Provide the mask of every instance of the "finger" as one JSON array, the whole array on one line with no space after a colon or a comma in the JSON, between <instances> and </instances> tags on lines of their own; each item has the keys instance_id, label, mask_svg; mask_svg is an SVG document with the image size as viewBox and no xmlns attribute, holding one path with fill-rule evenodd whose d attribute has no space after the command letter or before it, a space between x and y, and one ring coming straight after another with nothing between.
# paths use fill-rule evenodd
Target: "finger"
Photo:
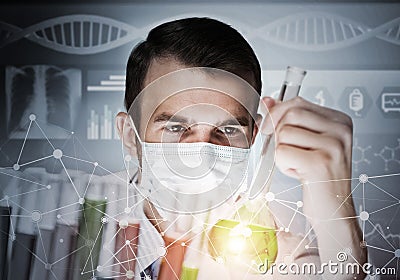
<instances>
[{"instance_id":1,"label":"finger","mask_svg":"<svg viewBox=\"0 0 400 280\"><path fill-rule=\"evenodd\" d=\"M306 129L316 133L321 134L332 137L338 140L342 143L342 148L341 152L346 152L351 150L352 144L352 125L345 124L341 122L334 121L323 116L317 113L302 109L297 108L293 108L282 118L276 128L276 132L278 137L281 132L283 127L288 126L294 126ZM325 147L329 147L330 145L329 139L321 139L321 144L325 144ZM317 144L316 148L325 148ZM323 141L329 141L327 142L322 142ZM308 140L312 141L311 139Z\"/></svg>"},{"instance_id":2,"label":"finger","mask_svg":"<svg viewBox=\"0 0 400 280\"><path fill-rule=\"evenodd\" d=\"M264 116L264 118L269 115L271 109L277 102L276 100L270 97L262 97L260 100L259 106L258 108L259 114L260 112L263 118Z\"/></svg>"},{"instance_id":3,"label":"finger","mask_svg":"<svg viewBox=\"0 0 400 280\"><path fill-rule=\"evenodd\" d=\"M330 156L332 163L337 163L349 165L351 155L350 150L351 146L347 147L345 142L342 139L342 137L334 137L330 135L322 133L317 133L312 131L297 127L288 125L285 125L280 131L277 137L277 145L287 145L307 150L324 150L326 154Z\"/></svg>"},{"instance_id":4,"label":"finger","mask_svg":"<svg viewBox=\"0 0 400 280\"><path fill-rule=\"evenodd\" d=\"M317 133L329 135L339 139L344 143L345 148L351 147L352 141L352 126L347 125L340 122L332 121L332 120L320 115L317 113L302 109L297 108L293 108L287 112L280 121L275 129L278 136L281 132L282 128L286 126L293 126L309 130Z\"/></svg>"},{"instance_id":5,"label":"finger","mask_svg":"<svg viewBox=\"0 0 400 280\"><path fill-rule=\"evenodd\" d=\"M329 164L330 160L330 155L323 150L307 150L300 148L283 144L277 145L276 154L276 164L280 171L286 175L294 178L299 179L307 178L308 181L313 181L324 180L328 174L334 174L328 169L332 166Z\"/></svg>"},{"instance_id":6,"label":"finger","mask_svg":"<svg viewBox=\"0 0 400 280\"><path fill-rule=\"evenodd\" d=\"M351 118L341 112L328 108L319 106L305 100L300 97L297 97L293 99L285 102L275 104L270 110L270 117L266 119L262 128L263 133L270 134L274 133L274 128L287 113L295 108L298 109L303 109L308 111L313 112L325 118L335 122L341 123L345 125L351 126L352 124ZM302 118L297 118L300 120Z\"/></svg>"},{"instance_id":7,"label":"finger","mask_svg":"<svg viewBox=\"0 0 400 280\"><path fill-rule=\"evenodd\" d=\"M261 99L264 104L267 108L269 111L277 102L276 100L270 97L262 97L262 99Z\"/></svg>"},{"instance_id":8,"label":"finger","mask_svg":"<svg viewBox=\"0 0 400 280\"><path fill-rule=\"evenodd\" d=\"M277 133L277 145L283 144L297 147L305 149L324 149L328 147L328 149L335 145L341 146L340 140L334 138L334 137L316 132L310 130L295 126L285 125L279 129L279 133Z\"/></svg>"}]
</instances>

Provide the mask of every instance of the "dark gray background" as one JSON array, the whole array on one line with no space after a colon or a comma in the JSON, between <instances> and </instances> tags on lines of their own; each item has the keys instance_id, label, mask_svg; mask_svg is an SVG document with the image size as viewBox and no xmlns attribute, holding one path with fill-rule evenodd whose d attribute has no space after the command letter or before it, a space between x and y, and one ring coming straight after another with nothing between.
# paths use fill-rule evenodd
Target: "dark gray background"
<instances>
[{"instance_id":1,"label":"dark gray background","mask_svg":"<svg viewBox=\"0 0 400 280\"><path fill-rule=\"evenodd\" d=\"M352 113L346 106L346 88L361 87L365 89L369 102L362 118L353 117L355 141L353 173L355 179L363 172L371 176L400 173L400 112L388 115L380 110L380 96L385 87L400 88L400 40L395 44L373 37L349 46L325 51L305 51L282 47L264 40L258 36L248 38L258 56L264 71L264 93L269 94L281 84L283 71L287 65L295 65L310 70L301 94L312 101L312 95L306 93L322 87L329 92L330 107ZM247 36L248 32L282 18L305 12L322 12L351 20L372 29L376 28L400 16L400 4L396 1L360 1L356 2L336 1L253 1L244 4L239 1L148 1L104 1L95 2L81 1L43 2L35 4L25 4L21 2L3 3L0 7L0 21L24 29L39 22L65 15L88 14L104 16L138 28L150 29L159 23L168 19L191 15L215 17L227 22ZM116 140L86 140L86 123L89 109L102 110L104 104L108 104L115 110L123 107L123 93L95 93L86 91L89 70L102 70L123 73L131 49L141 38L137 38L131 42L103 53L83 55L71 55L43 47L24 38L0 48L0 106L5 109L5 67L11 65L17 66L30 65L54 65L82 69L82 102L75 126L76 136L81 141L72 143L71 139L51 141L57 146L62 147L67 155L78 151L79 157L97 162L113 172L123 168L120 143ZM368 243L388 251L400 247L400 205L395 198L400 199L399 176L390 176L373 180L383 191L368 184L365 191L366 209L371 212L381 209L370 217L372 224L383 229L380 233L373 230L372 225L368 223L365 230ZM22 142L18 140L9 140L6 131L5 110L0 109L0 167L12 166L18 155ZM29 140L22 158L23 163L52 152L45 140ZM370 249L371 260L378 267L399 267L399 260L393 254L377 249ZM353 194L357 209L362 203L362 192L358 187ZM56 171L60 168L55 161L43 164L50 171ZM295 183L287 180L284 188L288 188ZM290 196L292 201L301 194L296 192ZM90 172L91 168L83 165L79 168ZM377 153L391 160L386 163Z\"/></svg>"}]
</instances>

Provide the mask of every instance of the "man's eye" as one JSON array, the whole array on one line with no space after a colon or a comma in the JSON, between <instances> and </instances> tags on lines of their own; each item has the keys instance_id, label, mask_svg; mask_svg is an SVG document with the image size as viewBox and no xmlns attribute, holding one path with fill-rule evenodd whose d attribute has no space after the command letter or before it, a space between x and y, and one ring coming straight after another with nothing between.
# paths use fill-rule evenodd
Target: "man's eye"
<instances>
[{"instance_id":1,"label":"man's eye","mask_svg":"<svg viewBox=\"0 0 400 280\"><path fill-rule=\"evenodd\" d=\"M218 129L224 134L228 136L233 136L241 132L241 130L239 128L230 126L225 126L227 127L222 127Z\"/></svg>"},{"instance_id":2,"label":"man's eye","mask_svg":"<svg viewBox=\"0 0 400 280\"><path fill-rule=\"evenodd\" d=\"M165 127L169 132L176 133L180 133L185 131L186 129L187 128L181 125L168 125Z\"/></svg>"}]
</instances>

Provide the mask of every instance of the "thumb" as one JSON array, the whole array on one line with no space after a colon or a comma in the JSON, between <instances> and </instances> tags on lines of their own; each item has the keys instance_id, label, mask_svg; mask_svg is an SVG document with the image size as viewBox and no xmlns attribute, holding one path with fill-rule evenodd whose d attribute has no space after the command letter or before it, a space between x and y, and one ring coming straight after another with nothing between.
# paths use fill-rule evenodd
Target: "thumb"
<instances>
[{"instance_id":1,"label":"thumb","mask_svg":"<svg viewBox=\"0 0 400 280\"><path fill-rule=\"evenodd\" d=\"M262 97L261 101L263 102L268 109L269 110L276 104L276 100L271 97L270 97L266 96L268 97Z\"/></svg>"},{"instance_id":2,"label":"thumb","mask_svg":"<svg viewBox=\"0 0 400 280\"><path fill-rule=\"evenodd\" d=\"M269 135L273 133L274 131L265 123L270 123L267 121L269 117L270 119L270 112L273 107L277 104L277 101L271 97L263 97L260 102L260 111L263 117L263 119L261 123L262 124L261 128L261 132L264 134Z\"/></svg>"}]
</instances>

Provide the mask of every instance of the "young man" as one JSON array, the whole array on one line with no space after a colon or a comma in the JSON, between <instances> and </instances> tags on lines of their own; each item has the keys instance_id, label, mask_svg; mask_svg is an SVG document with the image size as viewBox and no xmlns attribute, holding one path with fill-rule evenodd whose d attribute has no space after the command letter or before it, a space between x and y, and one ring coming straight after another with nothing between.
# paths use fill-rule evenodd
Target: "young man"
<instances>
[{"instance_id":1,"label":"young man","mask_svg":"<svg viewBox=\"0 0 400 280\"><path fill-rule=\"evenodd\" d=\"M122 112L118 114L116 122L121 139L131 154L141 157L141 144L137 140L150 143L172 142L187 143L211 143L216 145L249 148L257 133L271 134L275 124L276 141L276 166L285 174L303 182L303 212L315 232L318 242L318 255L304 249L303 240L288 233L278 233L278 255L277 262L287 255L291 255L297 263L312 262L320 264L337 261L337 254L347 248L351 252L347 261L363 265L366 261L366 250L360 246L361 236L351 196L351 174L352 128L351 118L340 112L315 105L299 97L281 104L266 96L262 100L269 109L271 118L266 120L262 128L257 128L255 122L238 102L232 98L205 90L188 92L160 103L149 119L145 126L139 124L138 135L135 134L127 114ZM257 93L261 95L261 71L259 63L251 47L237 31L229 26L216 20L205 18L189 18L161 24L150 31L146 40L135 47L130 55L127 67L125 105L128 111L140 92L159 78L179 70L194 67L207 67L220 69L235 74L250 84ZM223 115L206 114L202 112L204 104L222 109L227 115L232 116L238 120L235 125L218 122ZM332 275L326 274L325 277L353 279L354 275ZM231 141L233 133L240 133L242 142ZM145 101L135 114L144 114L147 108ZM205 275L206 279L216 279L215 274ZM313 275L298 275L299 279L308 278ZM139 171L138 181L139 187L142 179ZM274 273L274 278L285 277ZM157 223L154 230L160 231ZM177 115L186 117L176 119ZM361 273L356 279L363 278ZM295 275L286 275L290 279ZM153 98L157 98L156 92Z\"/></svg>"}]
</instances>

